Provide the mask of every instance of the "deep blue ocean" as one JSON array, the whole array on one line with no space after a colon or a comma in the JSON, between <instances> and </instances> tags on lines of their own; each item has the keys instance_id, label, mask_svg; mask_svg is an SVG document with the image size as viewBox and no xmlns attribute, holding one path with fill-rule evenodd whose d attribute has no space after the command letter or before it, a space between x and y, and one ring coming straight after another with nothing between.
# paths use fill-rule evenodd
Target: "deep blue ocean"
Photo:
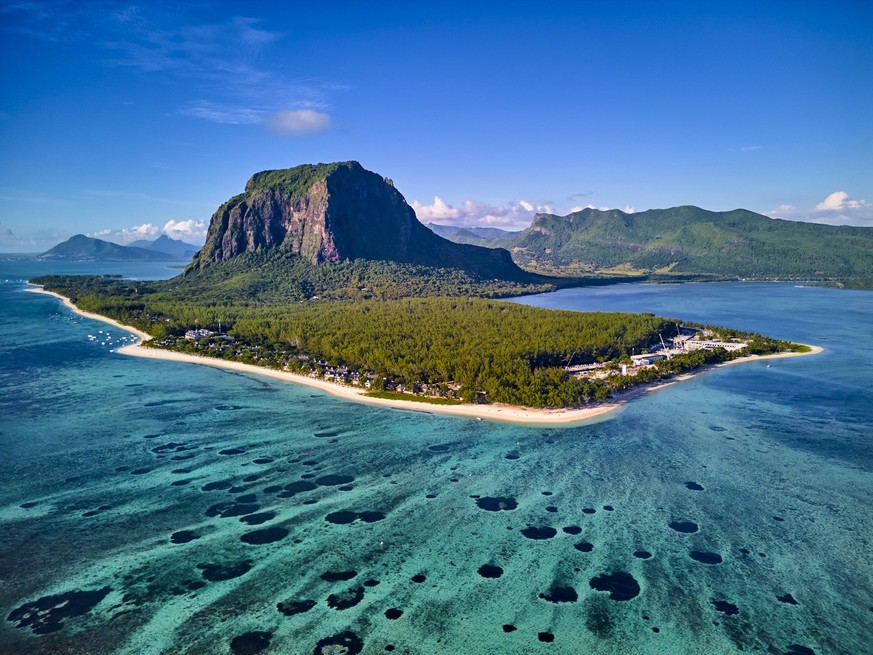
<instances>
[{"instance_id":1,"label":"deep blue ocean","mask_svg":"<svg viewBox=\"0 0 873 655\"><path fill-rule=\"evenodd\" d=\"M366 406L276 380L201 366L128 357L114 351L126 332L74 315L52 297L26 292L25 278L45 273L120 273L139 278L167 278L180 272L161 265L65 264L2 260L0 274L0 652L13 654L400 653L529 654L871 654L873 642L873 293L768 283L629 285L572 290L520 299L522 303L567 309L639 311L738 328L825 347L820 355L728 366L645 395L602 422L574 427L527 427Z\"/></svg>"}]
</instances>

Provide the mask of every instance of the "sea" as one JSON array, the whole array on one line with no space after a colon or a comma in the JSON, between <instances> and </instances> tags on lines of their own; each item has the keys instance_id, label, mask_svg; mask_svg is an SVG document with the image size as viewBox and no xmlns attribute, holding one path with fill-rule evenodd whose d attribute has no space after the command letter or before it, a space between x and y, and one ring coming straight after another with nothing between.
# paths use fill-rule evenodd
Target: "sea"
<instances>
[{"instance_id":1,"label":"sea","mask_svg":"<svg viewBox=\"0 0 873 655\"><path fill-rule=\"evenodd\" d=\"M634 284L576 289L516 299L526 305L577 310L643 312L745 330L824 347L822 354L723 367L643 395L601 421L575 426L525 426L357 404L319 391L247 373L118 354L130 333L72 313L53 297L27 292L26 279L46 273L108 273L143 279L171 278L180 271L163 265L37 262L18 259L0 262L0 648L3 654L330 654L381 653L703 655L746 653L814 655L873 654L873 293L784 283Z\"/></svg>"}]
</instances>

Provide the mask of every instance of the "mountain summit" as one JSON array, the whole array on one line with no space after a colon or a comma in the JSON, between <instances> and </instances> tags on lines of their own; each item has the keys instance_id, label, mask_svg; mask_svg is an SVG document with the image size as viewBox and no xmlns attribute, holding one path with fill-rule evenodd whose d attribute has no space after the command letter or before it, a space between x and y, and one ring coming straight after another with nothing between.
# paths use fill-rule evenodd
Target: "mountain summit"
<instances>
[{"instance_id":1,"label":"mountain summit","mask_svg":"<svg viewBox=\"0 0 873 655\"><path fill-rule=\"evenodd\" d=\"M419 222L413 210L390 180L363 168L357 161L299 166L294 168L259 172L248 181L245 191L224 203L212 217L204 246L190 267L202 270L215 264L231 260L244 253L280 253L297 255L314 265L360 259L459 269L479 277L521 280L531 277L513 263L508 251L453 243L436 235Z\"/></svg>"}]
</instances>

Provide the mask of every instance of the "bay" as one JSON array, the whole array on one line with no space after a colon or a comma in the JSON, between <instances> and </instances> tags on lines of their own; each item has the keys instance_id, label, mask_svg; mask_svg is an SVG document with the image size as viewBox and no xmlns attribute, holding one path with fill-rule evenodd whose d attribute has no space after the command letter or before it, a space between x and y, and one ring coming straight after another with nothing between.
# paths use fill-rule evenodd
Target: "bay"
<instances>
[{"instance_id":1,"label":"bay","mask_svg":"<svg viewBox=\"0 0 873 655\"><path fill-rule=\"evenodd\" d=\"M354 652L447 653L717 653L764 652L867 653L873 621L873 566L870 562L873 438L871 328L873 294L781 284L633 285L561 291L516 302L581 310L640 311L745 329L825 347L821 355L726 367L643 396L604 422L572 427L536 428L370 407L270 379L207 367L126 357L114 351L126 332L76 316L51 297L26 292L23 279L52 270L168 277L179 271L159 266L0 262L0 420L0 611L0 651L14 653L127 653L328 652L331 642Z\"/></svg>"}]
</instances>

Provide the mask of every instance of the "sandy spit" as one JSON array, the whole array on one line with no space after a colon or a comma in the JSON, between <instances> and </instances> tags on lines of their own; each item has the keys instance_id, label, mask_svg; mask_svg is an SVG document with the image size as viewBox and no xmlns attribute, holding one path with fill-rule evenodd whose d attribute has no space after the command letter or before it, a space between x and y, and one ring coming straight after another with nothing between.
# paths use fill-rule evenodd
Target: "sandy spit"
<instances>
[{"instance_id":1,"label":"sandy spit","mask_svg":"<svg viewBox=\"0 0 873 655\"><path fill-rule=\"evenodd\" d=\"M749 356L710 366L660 382L639 386L613 397L610 401L580 408L564 409L537 409L498 404L480 405L435 405L421 402L374 398L366 395L364 390L293 373L226 360L145 347L139 344L131 344L118 349L119 354L204 365L258 375L319 389L343 399L402 410L431 414L444 414L477 419L531 425L549 426L591 423L603 420L623 407L634 398L666 387L712 369L734 364L815 354L824 351L820 346L809 346L810 353L781 353L764 356ZM136 335L143 341L151 339L151 335L107 317L79 309L68 298L33 284L28 290L56 297L74 313L109 324Z\"/></svg>"}]
</instances>

